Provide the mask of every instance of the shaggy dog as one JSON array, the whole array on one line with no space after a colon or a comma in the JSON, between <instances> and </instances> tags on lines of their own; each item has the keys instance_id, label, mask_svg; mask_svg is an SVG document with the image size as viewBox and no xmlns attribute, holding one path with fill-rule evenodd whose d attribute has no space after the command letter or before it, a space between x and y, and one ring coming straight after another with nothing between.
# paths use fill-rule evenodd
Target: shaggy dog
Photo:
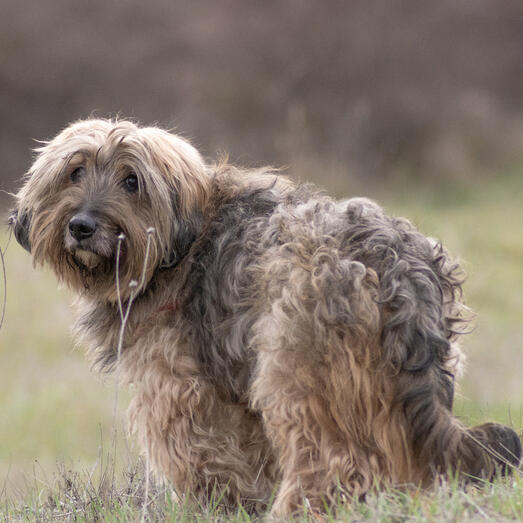
<instances>
[{"instance_id":1,"label":"shaggy dog","mask_svg":"<svg viewBox=\"0 0 523 523\"><path fill-rule=\"evenodd\" d=\"M419 233L406 219L389 217L372 201L360 198L336 201L308 186L299 186L269 170L243 171L227 165L208 165L188 142L159 128L141 128L130 122L91 119L74 123L39 149L10 219L17 239L33 256L35 263L50 265L59 279L78 293L79 318L75 328L101 370L118 370L121 380L133 385L134 397L129 408L130 423L155 470L180 490L205 498L217 488L230 503L267 502L274 490L273 515L287 515L306 504L319 511L343 495L362 495L376 484L430 484L438 474L454 471L464 478L492 478L496 472L505 473L520 461L521 445L513 430L493 423L467 430L452 414L454 380L463 359L455 341L463 329L460 268L439 244Z\"/></svg>"}]
</instances>

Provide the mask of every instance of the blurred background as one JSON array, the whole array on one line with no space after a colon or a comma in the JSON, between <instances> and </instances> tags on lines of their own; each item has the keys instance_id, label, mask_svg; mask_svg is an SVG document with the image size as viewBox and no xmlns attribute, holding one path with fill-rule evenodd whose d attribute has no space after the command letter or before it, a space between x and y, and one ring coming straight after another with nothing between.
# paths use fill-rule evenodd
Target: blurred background
<instances>
[{"instance_id":1,"label":"blurred background","mask_svg":"<svg viewBox=\"0 0 523 523\"><path fill-rule=\"evenodd\" d=\"M5 218L14 191L31 162L31 150L38 140L49 139L72 120L90 116L123 116L171 128L190 139L209 159L227 151L232 161L248 166L269 164L286 167L288 175L319 184L337 196L367 195L378 199L390 213L409 216L425 233L439 238L462 259L469 276L465 289L466 300L478 314L475 331L463 341L470 360L455 411L469 423L495 418L521 430L523 415L523 52L523 3L519 0L440 0L436 2L381 0L322 1L169 1L47 0L43 2L1 1L0 15L0 217ZM114 384L91 373L81 349L72 350L70 297L46 271L34 271L28 255L12 240L5 254L7 281L7 308L0 334L0 485L21 486L38 469L43 477L57 461L94 467L113 431ZM127 395L122 392L118 419L123 418ZM9 240L5 228L0 234L2 251Z\"/></svg>"}]
</instances>

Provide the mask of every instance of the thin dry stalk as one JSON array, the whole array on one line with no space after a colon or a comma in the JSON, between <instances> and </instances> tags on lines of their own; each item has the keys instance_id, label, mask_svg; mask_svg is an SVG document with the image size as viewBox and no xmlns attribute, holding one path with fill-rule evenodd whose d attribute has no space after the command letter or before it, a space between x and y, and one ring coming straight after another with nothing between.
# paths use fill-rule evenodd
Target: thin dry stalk
<instances>
[{"instance_id":1,"label":"thin dry stalk","mask_svg":"<svg viewBox=\"0 0 523 523\"><path fill-rule=\"evenodd\" d=\"M139 282L132 280L129 284L131 292L124 311L121 295L120 276L119 269L121 253L121 244L125 240L125 236L122 232L118 237L115 274L118 305L121 321L117 347L117 359L115 373L115 394L113 412L113 459L116 459L117 429L117 415L120 379L119 361L120 361L124 335L133 302L139 293L144 287L152 239L155 229L151 227L147 229L147 240L145 257ZM145 490L144 499L142 507L142 521L145 521L149 491L149 486L150 468L148 456L146 453L146 465ZM113 483L114 481L114 465L113 467Z\"/></svg>"},{"instance_id":2,"label":"thin dry stalk","mask_svg":"<svg viewBox=\"0 0 523 523\"><path fill-rule=\"evenodd\" d=\"M3 324L6 310L7 302L7 281L5 259L5 254L9 245L11 238L12 232L11 228L6 245L3 251L0 247L0 260L1 270L3 277L3 290L4 288L3 294L2 305L0 317L0 330Z\"/></svg>"}]
</instances>

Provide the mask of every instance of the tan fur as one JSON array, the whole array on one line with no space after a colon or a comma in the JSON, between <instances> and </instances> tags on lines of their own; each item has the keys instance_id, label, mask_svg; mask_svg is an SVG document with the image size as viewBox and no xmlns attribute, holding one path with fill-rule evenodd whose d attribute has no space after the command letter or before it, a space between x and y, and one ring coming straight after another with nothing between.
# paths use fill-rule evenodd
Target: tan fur
<instances>
[{"instance_id":1,"label":"tan fur","mask_svg":"<svg viewBox=\"0 0 523 523\"><path fill-rule=\"evenodd\" d=\"M73 124L41 148L18 196L12 222L18 241L31 252L36 264L49 264L60 279L78 293L76 334L101 370L118 369L123 382L133 386L134 395L129 408L130 424L157 473L171 480L181 496L187 492L207 500L214 490L223 491L223 502L261 508L277 488L273 515L287 515L299 510L305 500L316 511L344 496L361 496L378 484L428 484L450 469L464 474L490 478L500 463L519 461L517 440L510 429L492 424L468 430L452 416L453 380L464 362L457 340L464 321L459 267L441 246L419 233L407 220L387 217L376 203L360 198L336 202L312 188L299 186L270 170L243 171L225 164L208 166L189 142L157 128L141 128L127 121L87 120ZM97 225L84 239L72 228L72 217L87 216ZM122 314L129 306L130 312L120 347ZM125 186L131 176L137 176L139 188Z\"/></svg>"}]
</instances>

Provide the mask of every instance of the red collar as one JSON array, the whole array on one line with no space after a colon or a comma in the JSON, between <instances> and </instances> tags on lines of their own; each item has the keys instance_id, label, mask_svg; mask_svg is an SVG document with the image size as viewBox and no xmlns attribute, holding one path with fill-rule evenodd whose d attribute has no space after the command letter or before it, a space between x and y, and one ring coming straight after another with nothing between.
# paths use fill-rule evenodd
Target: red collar
<instances>
[{"instance_id":1,"label":"red collar","mask_svg":"<svg viewBox=\"0 0 523 523\"><path fill-rule=\"evenodd\" d=\"M167 302L165 303L157 309L157 312L167 312L174 313L176 310L176 303L177 302L173 301L171 302Z\"/></svg>"}]
</instances>

